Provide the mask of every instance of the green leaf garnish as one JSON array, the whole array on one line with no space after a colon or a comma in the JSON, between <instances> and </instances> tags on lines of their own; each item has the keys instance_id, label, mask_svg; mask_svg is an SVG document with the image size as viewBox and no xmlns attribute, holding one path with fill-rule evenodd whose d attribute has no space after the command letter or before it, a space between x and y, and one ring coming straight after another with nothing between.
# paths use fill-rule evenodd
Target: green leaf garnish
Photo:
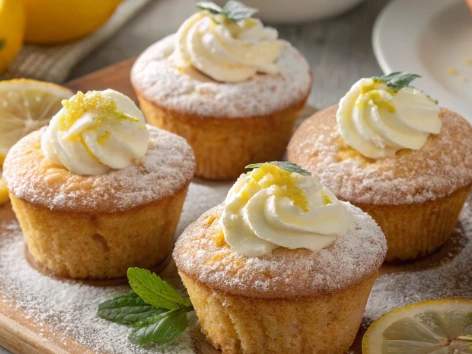
<instances>
[{"instance_id":1,"label":"green leaf garnish","mask_svg":"<svg viewBox=\"0 0 472 354\"><path fill-rule=\"evenodd\" d=\"M403 72L394 72L384 76L375 76L371 78L374 80L384 82L387 86L393 90L399 90L405 87L408 87L413 80L422 76L416 74Z\"/></svg>"},{"instance_id":2,"label":"green leaf garnish","mask_svg":"<svg viewBox=\"0 0 472 354\"><path fill-rule=\"evenodd\" d=\"M259 10L252 8L248 7L241 2L234 0L229 0L224 6L221 13L231 20L236 21L236 22L248 18L252 17Z\"/></svg>"},{"instance_id":3,"label":"green leaf garnish","mask_svg":"<svg viewBox=\"0 0 472 354\"><path fill-rule=\"evenodd\" d=\"M395 91L399 90L406 87L411 87L410 83L417 78L421 78L421 76L416 74L403 72L393 72L388 75L382 76L375 76L371 78L374 80L384 82L388 87ZM428 95L425 95L436 104L438 104L438 100L434 99Z\"/></svg>"},{"instance_id":4,"label":"green leaf garnish","mask_svg":"<svg viewBox=\"0 0 472 354\"><path fill-rule=\"evenodd\" d=\"M194 310L189 297L182 297L166 282L155 274L147 270L138 268L128 268L128 279L133 291L116 297L99 304L97 315L106 320L120 324L134 326L128 340L135 344L168 343L179 337L185 330L188 324L186 313Z\"/></svg>"},{"instance_id":5,"label":"green leaf garnish","mask_svg":"<svg viewBox=\"0 0 472 354\"><path fill-rule=\"evenodd\" d=\"M106 301L100 304L98 310L97 314L99 317L107 320L113 322L126 325L131 325L139 322L149 317L168 311L167 309L159 308L150 305L145 302L133 291Z\"/></svg>"},{"instance_id":6,"label":"green leaf garnish","mask_svg":"<svg viewBox=\"0 0 472 354\"><path fill-rule=\"evenodd\" d=\"M130 285L139 297L147 303L154 306L172 310L182 307L187 307L191 306L190 299L181 297L168 283L164 281L154 273L152 273L148 270L139 268L129 268L127 274Z\"/></svg>"},{"instance_id":7,"label":"green leaf garnish","mask_svg":"<svg viewBox=\"0 0 472 354\"><path fill-rule=\"evenodd\" d=\"M203 1L205 2L199 2L195 5L198 9L204 11L204 10L209 11L213 15L223 15L228 19L236 22L252 17L259 10L252 8L248 7L241 2L234 0L229 0L221 9L221 7L211 2Z\"/></svg>"},{"instance_id":8,"label":"green leaf garnish","mask_svg":"<svg viewBox=\"0 0 472 354\"><path fill-rule=\"evenodd\" d=\"M214 15L221 14L222 9L221 8L221 7L216 4L212 2L206 1L201 1L203 2L199 2L196 4L196 8L202 11L208 10L210 13Z\"/></svg>"},{"instance_id":9,"label":"green leaf garnish","mask_svg":"<svg viewBox=\"0 0 472 354\"><path fill-rule=\"evenodd\" d=\"M185 330L188 324L187 317L187 309L183 308L173 310L150 317L136 324L129 337L130 342L134 344L147 344L156 342L159 343L167 343L171 342L180 336Z\"/></svg>"},{"instance_id":10,"label":"green leaf garnish","mask_svg":"<svg viewBox=\"0 0 472 354\"><path fill-rule=\"evenodd\" d=\"M251 171L254 169L258 168L267 163L275 165L280 168L286 171L296 173L307 176L312 175L310 172L302 168L296 164L286 161L272 161L270 162L256 163L248 165L245 167L247 171Z\"/></svg>"}]
</instances>

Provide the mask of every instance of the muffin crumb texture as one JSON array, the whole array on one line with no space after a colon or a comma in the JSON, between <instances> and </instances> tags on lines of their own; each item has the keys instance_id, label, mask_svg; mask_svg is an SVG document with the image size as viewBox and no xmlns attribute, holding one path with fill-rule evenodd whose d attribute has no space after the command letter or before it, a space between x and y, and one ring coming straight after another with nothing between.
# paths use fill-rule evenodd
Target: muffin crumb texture
<instances>
[{"instance_id":1,"label":"muffin crumb texture","mask_svg":"<svg viewBox=\"0 0 472 354\"><path fill-rule=\"evenodd\" d=\"M422 203L447 196L459 189L468 186L472 183L472 128L466 120L457 114L444 108L440 113L443 124L440 134L436 135L431 134L426 143L420 150L403 149L398 151L395 158L373 159L366 158L346 144L339 134L336 124L336 113L338 106L336 105L317 113L305 121L295 133L288 147L288 159L318 175L326 187L335 192L338 198L357 204L394 205Z\"/></svg>"},{"instance_id":2,"label":"muffin crumb texture","mask_svg":"<svg viewBox=\"0 0 472 354\"><path fill-rule=\"evenodd\" d=\"M174 50L175 35L171 35L152 45L138 58L132 70L131 80L135 90L149 100L161 106L180 112L207 117L233 118L269 115L274 112L285 109L307 97L311 87L311 72L308 64L301 54L288 43L285 44L276 63L280 72L274 75L258 74L249 80L238 83L226 83L218 82L192 68L178 68L173 65L168 58Z\"/></svg>"},{"instance_id":3,"label":"muffin crumb texture","mask_svg":"<svg viewBox=\"0 0 472 354\"><path fill-rule=\"evenodd\" d=\"M103 212L108 213L116 212L138 207L174 194L187 186L195 171L195 162L191 148L183 138L163 130L148 126L150 139L148 150L145 156L130 166L119 170L114 170L106 174L95 176L82 176L71 173L63 167L53 165L44 158L40 145L41 136L45 130L44 128L25 137L11 149L4 163L4 175L10 192L16 197L36 205L55 210L89 213Z\"/></svg>"},{"instance_id":4,"label":"muffin crumb texture","mask_svg":"<svg viewBox=\"0 0 472 354\"><path fill-rule=\"evenodd\" d=\"M385 258L386 250L386 241L379 227L368 215L349 203L345 203L349 211L354 214L355 224L350 232L346 236L337 238L331 245L317 253L304 249L292 250L280 247L261 257L246 257L239 254L227 244L220 242L221 228L219 224L219 216L223 210L221 205L210 210L187 228L178 240L174 252L174 258L180 272L210 287L230 294L258 298L299 298L307 296L336 293L358 284L364 279L376 273Z\"/></svg>"}]
</instances>

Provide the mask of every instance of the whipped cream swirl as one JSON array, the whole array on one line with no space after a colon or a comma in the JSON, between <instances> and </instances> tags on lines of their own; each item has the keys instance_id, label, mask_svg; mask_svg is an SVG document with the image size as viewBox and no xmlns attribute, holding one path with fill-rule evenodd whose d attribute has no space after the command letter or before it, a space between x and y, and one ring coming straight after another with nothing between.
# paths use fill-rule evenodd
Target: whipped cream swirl
<instances>
[{"instance_id":1,"label":"whipped cream swirl","mask_svg":"<svg viewBox=\"0 0 472 354\"><path fill-rule=\"evenodd\" d=\"M133 101L126 96L116 91L109 89L104 91L91 91L84 94L80 92L71 98L62 102L64 107L53 117L41 140L41 147L46 159L55 164L63 166L73 173L81 175L99 175L107 173L111 169L119 169L124 168L132 164L133 160L143 157L147 150L149 139L144 117Z\"/></svg>"},{"instance_id":2,"label":"whipped cream swirl","mask_svg":"<svg viewBox=\"0 0 472 354\"><path fill-rule=\"evenodd\" d=\"M344 236L353 225L353 217L331 191L321 185L318 176L307 176L283 170L273 164L264 164L259 168L247 174L242 174L228 193L220 222L222 226L226 242L240 254L253 257L261 256L280 246L292 249L306 248L316 253L330 244L339 236Z\"/></svg>"},{"instance_id":3,"label":"whipped cream swirl","mask_svg":"<svg viewBox=\"0 0 472 354\"><path fill-rule=\"evenodd\" d=\"M389 88L385 83L371 79L361 79L353 85L349 92L341 99L337 113L337 121L340 134L348 145L366 157L375 159L394 156L397 151L404 148L419 150L426 142L430 134L439 134L443 122L439 117L440 109L436 103L421 91L412 87L405 87L395 91Z\"/></svg>"},{"instance_id":4,"label":"whipped cream swirl","mask_svg":"<svg viewBox=\"0 0 472 354\"><path fill-rule=\"evenodd\" d=\"M278 32L272 28L264 27L260 20L252 18L245 19L237 22L230 20L223 15L212 15L207 11L202 11L193 15L183 23L177 32L175 50L171 57L178 67L193 66L215 80L229 83L245 81L259 73L275 74L279 72L276 61L281 51L284 42L277 40Z\"/></svg>"}]
</instances>

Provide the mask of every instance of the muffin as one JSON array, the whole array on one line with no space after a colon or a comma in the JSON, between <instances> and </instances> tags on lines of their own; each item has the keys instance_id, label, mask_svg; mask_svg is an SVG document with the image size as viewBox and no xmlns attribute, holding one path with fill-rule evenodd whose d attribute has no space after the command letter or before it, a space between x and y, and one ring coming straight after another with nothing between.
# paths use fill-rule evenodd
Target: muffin
<instances>
[{"instance_id":1,"label":"muffin","mask_svg":"<svg viewBox=\"0 0 472 354\"><path fill-rule=\"evenodd\" d=\"M235 18L230 12L221 10L224 14L203 9L184 22L177 33L164 38L147 49L137 60L131 72L131 81L136 92L142 110L149 124L165 129L184 137L193 148L197 164L196 176L209 179L236 179L244 170L244 166L254 161L278 160L283 156L299 113L305 104L311 89L311 74L309 66L301 54L287 42L278 40L276 29L265 27L258 19L252 18L251 10L243 7L244 16Z\"/></svg>"},{"instance_id":2,"label":"muffin","mask_svg":"<svg viewBox=\"0 0 472 354\"><path fill-rule=\"evenodd\" d=\"M386 241L380 229L370 216L351 204L339 201L330 191L321 185L317 177L284 170L272 164L263 164L252 172L241 176L229 192L224 203L208 211L187 228L177 241L173 256L179 272L200 321L202 331L213 345L225 354L279 354L294 353L341 354L348 350L357 333L368 297L386 253Z\"/></svg>"},{"instance_id":3,"label":"muffin","mask_svg":"<svg viewBox=\"0 0 472 354\"><path fill-rule=\"evenodd\" d=\"M10 192L11 202L25 237L28 250L35 262L57 276L78 279L107 279L125 276L129 266L153 267L165 261L173 248L175 231L189 184L194 174L195 164L191 148L184 139L168 132L146 125L141 112L129 98L113 90L80 93L63 103L63 107L52 119L50 125L28 135L11 148L4 162L4 176Z\"/></svg>"},{"instance_id":4,"label":"muffin","mask_svg":"<svg viewBox=\"0 0 472 354\"><path fill-rule=\"evenodd\" d=\"M438 106L436 102L421 91L407 85L416 75L395 73L388 76L359 80L338 104L317 113L303 123L295 133L288 147L288 158L320 177L322 182L339 198L355 205L367 212L376 220L387 238L388 250L386 261L392 262L417 259L436 251L450 236L469 192L472 180L472 128L466 120L456 113Z\"/></svg>"}]
</instances>

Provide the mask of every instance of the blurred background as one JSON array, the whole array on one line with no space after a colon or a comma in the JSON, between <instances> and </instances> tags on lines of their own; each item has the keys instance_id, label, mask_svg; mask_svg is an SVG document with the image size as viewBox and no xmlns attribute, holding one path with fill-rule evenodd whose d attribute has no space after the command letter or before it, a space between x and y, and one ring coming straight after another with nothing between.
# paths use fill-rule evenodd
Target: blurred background
<instances>
[{"instance_id":1,"label":"blurred background","mask_svg":"<svg viewBox=\"0 0 472 354\"><path fill-rule=\"evenodd\" d=\"M372 49L371 38L374 21L388 0L309 0L248 0L246 4L260 9L258 15L267 23L276 27L281 38L288 40L303 53L310 63L314 74L315 82L310 101L314 105L321 107L334 103L360 77L380 74L381 70L377 64ZM169 34L175 32L181 23L195 11L195 0L124 0L109 19L97 9L87 9L88 16L93 18L98 17L98 23L105 20L105 25L93 33L74 42L61 43L65 37L61 35L61 25L51 20L43 20L44 23L55 23L49 33L45 33L40 39L47 43L48 35L52 42L58 37L59 45L43 44L26 44L11 66L9 72L0 77L4 79L23 76L61 83L80 77L128 58L138 55L152 43ZM100 5L113 11L119 1L115 0L101 0ZM46 17L48 9L43 6L50 1L52 7L57 0L43 0L42 13L39 17ZM65 11L78 17L77 11L70 9L75 0L70 3ZM28 32L45 32L45 25L40 27L39 31L34 29ZM28 4L42 1L22 0ZM76 26L85 21L85 16ZM81 1L82 6L89 1ZM30 10L26 14L37 12Z\"/></svg>"},{"instance_id":2,"label":"blurred background","mask_svg":"<svg viewBox=\"0 0 472 354\"><path fill-rule=\"evenodd\" d=\"M471 0L247 0L245 4L259 9L257 16L278 29L280 37L289 41L303 53L310 63L314 75L313 88L309 101L311 105L320 108L336 103L356 80L362 77L368 77L391 71L411 71L422 75L423 79L415 81L418 87L428 92L442 103L464 115L472 117L469 103L472 99L471 83L472 77L472 19L467 7L467 1L471 7ZM25 8L25 36L16 49L2 41L2 35L21 37L21 26L18 20L8 28L1 21L9 13L0 7L0 74L0 80L18 77L26 77L59 83L70 81L137 55L154 42L176 31L182 22L195 11L196 1L191 0L56 0L0 0L4 4L23 3ZM5 60L2 50L9 52ZM226 0L216 0L220 5ZM12 54L19 51L14 60Z\"/></svg>"}]
</instances>

